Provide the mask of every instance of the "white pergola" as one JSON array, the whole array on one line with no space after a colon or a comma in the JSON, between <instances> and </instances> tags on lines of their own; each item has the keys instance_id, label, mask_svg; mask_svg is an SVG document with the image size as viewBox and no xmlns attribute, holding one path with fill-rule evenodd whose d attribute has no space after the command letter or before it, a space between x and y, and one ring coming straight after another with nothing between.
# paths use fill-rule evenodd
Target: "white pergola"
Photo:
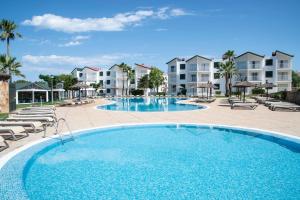
<instances>
[{"instance_id":1,"label":"white pergola","mask_svg":"<svg viewBox=\"0 0 300 200\"><path fill-rule=\"evenodd\" d=\"M48 94L49 90L43 89L35 89L31 88L33 89L24 89L16 90L16 104L19 104L19 92L31 92L32 94L32 101L30 102L34 103L35 101L35 93L38 92L45 92L46 98L46 102L50 101L49 100L49 98Z\"/></svg>"}]
</instances>

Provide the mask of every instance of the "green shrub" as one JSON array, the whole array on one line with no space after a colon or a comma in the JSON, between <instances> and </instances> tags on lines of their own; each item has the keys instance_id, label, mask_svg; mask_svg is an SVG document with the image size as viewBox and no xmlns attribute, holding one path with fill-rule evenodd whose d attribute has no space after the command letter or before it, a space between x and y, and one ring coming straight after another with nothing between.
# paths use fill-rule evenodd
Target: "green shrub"
<instances>
[{"instance_id":1,"label":"green shrub","mask_svg":"<svg viewBox=\"0 0 300 200\"><path fill-rule=\"evenodd\" d=\"M217 95L221 95L221 91L215 91L216 96Z\"/></svg>"},{"instance_id":2,"label":"green shrub","mask_svg":"<svg viewBox=\"0 0 300 200\"><path fill-rule=\"evenodd\" d=\"M159 92L155 95L164 96L167 94L164 92Z\"/></svg>"},{"instance_id":3,"label":"green shrub","mask_svg":"<svg viewBox=\"0 0 300 200\"><path fill-rule=\"evenodd\" d=\"M265 90L261 88L256 88L252 89L252 94L265 94Z\"/></svg>"},{"instance_id":4,"label":"green shrub","mask_svg":"<svg viewBox=\"0 0 300 200\"><path fill-rule=\"evenodd\" d=\"M136 89L138 90L133 89L132 91L131 89L131 94L134 95L144 95L144 90L142 90Z\"/></svg>"}]
</instances>

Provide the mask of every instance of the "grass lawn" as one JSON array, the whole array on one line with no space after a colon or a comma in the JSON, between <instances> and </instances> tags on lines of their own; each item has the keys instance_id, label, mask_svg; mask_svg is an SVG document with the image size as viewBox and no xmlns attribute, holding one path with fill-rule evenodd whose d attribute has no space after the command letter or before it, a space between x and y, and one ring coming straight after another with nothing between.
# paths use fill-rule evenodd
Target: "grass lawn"
<instances>
[{"instance_id":1,"label":"grass lawn","mask_svg":"<svg viewBox=\"0 0 300 200\"><path fill-rule=\"evenodd\" d=\"M0 121L3 120L4 120L8 117L8 113L0 113Z\"/></svg>"}]
</instances>

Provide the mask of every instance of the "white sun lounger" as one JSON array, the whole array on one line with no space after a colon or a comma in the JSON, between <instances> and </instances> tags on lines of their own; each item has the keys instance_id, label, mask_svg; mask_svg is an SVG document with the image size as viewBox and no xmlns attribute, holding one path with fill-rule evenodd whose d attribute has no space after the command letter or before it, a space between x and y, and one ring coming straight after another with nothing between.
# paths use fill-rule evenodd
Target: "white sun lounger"
<instances>
[{"instance_id":1,"label":"white sun lounger","mask_svg":"<svg viewBox=\"0 0 300 200\"><path fill-rule=\"evenodd\" d=\"M39 121L0 121L0 126L19 126L28 127L34 131L32 132L38 132L36 131L41 130L45 131L46 127L44 124Z\"/></svg>"},{"instance_id":2,"label":"white sun lounger","mask_svg":"<svg viewBox=\"0 0 300 200\"><path fill-rule=\"evenodd\" d=\"M13 140L17 140L27 137L29 135L27 131L24 127L20 126L6 126L4 127L0 126L0 135L4 136L8 136L9 140L11 137Z\"/></svg>"},{"instance_id":3,"label":"white sun lounger","mask_svg":"<svg viewBox=\"0 0 300 200\"><path fill-rule=\"evenodd\" d=\"M279 109L283 109L293 111L300 111L300 106L295 104L289 104L291 103L287 104L283 103L279 103L277 104L273 104L269 106L269 108L270 110L275 111Z\"/></svg>"},{"instance_id":4,"label":"white sun lounger","mask_svg":"<svg viewBox=\"0 0 300 200\"><path fill-rule=\"evenodd\" d=\"M231 109L233 109L237 107L246 108L251 108L249 109L253 110L259 105L256 103L234 103L231 105Z\"/></svg>"},{"instance_id":5,"label":"white sun lounger","mask_svg":"<svg viewBox=\"0 0 300 200\"><path fill-rule=\"evenodd\" d=\"M4 138L0 136L0 151L4 151L3 150L8 148L9 147L8 143L4 140Z\"/></svg>"},{"instance_id":6,"label":"white sun lounger","mask_svg":"<svg viewBox=\"0 0 300 200\"><path fill-rule=\"evenodd\" d=\"M38 121L48 126L53 126L56 121L56 120L50 117L36 117L38 116L33 117L29 117L17 116L12 116L14 117L10 117L5 120L10 121Z\"/></svg>"}]
</instances>

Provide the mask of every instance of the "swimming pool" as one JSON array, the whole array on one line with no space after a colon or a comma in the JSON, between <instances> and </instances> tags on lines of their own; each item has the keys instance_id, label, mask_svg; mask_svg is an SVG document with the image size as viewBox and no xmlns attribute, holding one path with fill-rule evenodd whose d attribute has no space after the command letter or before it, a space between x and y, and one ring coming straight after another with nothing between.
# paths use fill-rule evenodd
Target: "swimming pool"
<instances>
[{"instance_id":1,"label":"swimming pool","mask_svg":"<svg viewBox=\"0 0 300 200\"><path fill-rule=\"evenodd\" d=\"M272 133L218 126L208 126L189 124L161 124L159 125L141 125L114 127L83 131L76 135L76 140L62 145L56 140L48 140L23 151L8 161L0 171L0 191L1 199L124 199L300 199L300 143L298 139L292 139L281 136L276 138Z\"/></svg>"},{"instance_id":2,"label":"swimming pool","mask_svg":"<svg viewBox=\"0 0 300 200\"><path fill-rule=\"evenodd\" d=\"M185 100L187 99L185 98L166 98L146 97L142 97L138 98L115 98L111 100L115 103L101 106L97 106L98 109L100 109L118 111L123 111L144 112L156 112L177 111L184 111L200 109L204 109L206 107L204 106L178 103L178 101Z\"/></svg>"}]
</instances>

